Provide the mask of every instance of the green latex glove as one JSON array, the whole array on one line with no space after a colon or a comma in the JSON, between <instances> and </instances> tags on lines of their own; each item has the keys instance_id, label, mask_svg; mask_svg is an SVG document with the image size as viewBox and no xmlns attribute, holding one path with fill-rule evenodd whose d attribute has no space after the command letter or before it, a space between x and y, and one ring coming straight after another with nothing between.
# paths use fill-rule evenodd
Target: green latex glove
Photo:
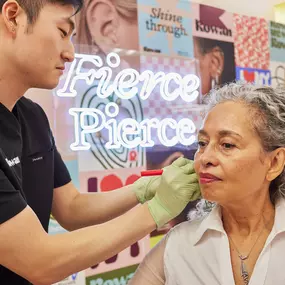
<instances>
[{"instance_id":1,"label":"green latex glove","mask_svg":"<svg viewBox=\"0 0 285 285\"><path fill-rule=\"evenodd\" d=\"M161 176L149 176L147 177L142 177L140 178L132 184L132 189L136 195L137 198L140 203L142 204L149 200L151 200L154 196L159 185L160 184Z\"/></svg>"},{"instance_id":2,"label":"green latex glove","mask_svg":"<svg viewBox=\"0 0 285 285\"><path fill-rule=\"evenodd\" d=\"M194 162L185 158L179 158L169 166L165 167L163 173L160 177L160 183L156 190L156 194L152 200L148 201L148 206L151 213L159 229L161 227L181 213L189 202L196 200L200 197L200 190L198 182L198 178L194 170Z\"/></svg>"}]
</instances>

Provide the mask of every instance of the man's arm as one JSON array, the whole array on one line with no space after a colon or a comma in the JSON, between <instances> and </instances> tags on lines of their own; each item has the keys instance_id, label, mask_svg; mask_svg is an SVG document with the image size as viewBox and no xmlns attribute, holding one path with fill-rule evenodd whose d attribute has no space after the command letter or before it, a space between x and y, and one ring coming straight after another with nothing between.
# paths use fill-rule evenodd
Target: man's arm
<instances>
[{"instance_id":1,"label":"man's arm","mask_svg":"<svg viewBox=\"0 0 285 285\"><path fill-rule=\"evenodd\" d=\"M83 194L78 192L74 185L70 182L64 186L54 189L53 203L52 208L52 213L61 226L68 230L73 230L88 226L94 225L106 222L123 214L138 204L138 200L132 188L132 185L126 186L111 192L103 193L89 193Z\"/></svg>"},{"instance_id":2,"label":"man's arm","mask_svg":"<svg viewBox=\"0 0 285 285\"><path fill-rule=\"evenodd\" d=\"M0 264L4 266L27 279L34 284L40 285L45 284L51 284L63 279L73 273L78 272L101 262L116 254L143 237L156 228L156 225L149 211L147 204L137 207L125 214L111 221L98 226L94 226L67 233L51 236L45 232L33 211L28 207L11 219L0 225Z\"/></svg>"},{"instance_id":3,"label":"man's arm","mask_svg":"<svg viewBox=\"0 0 285 285\"><path fill-rule=\"evenodd\" d=\"M146 203L135 208L123 215L107 223L53 236L49 236L43 229L33 211L28 206L23 210L13 217L0 224L0 264L38 285L54 283L65 278L71 274L82 270L109 258L137 241L156 228L160 227L181 213L189 201L197 199L200 194L197 177L193 169L193 162L186 159L179 159L170 166L165 168L154 198Z\"/></svg>"}]
</instances>

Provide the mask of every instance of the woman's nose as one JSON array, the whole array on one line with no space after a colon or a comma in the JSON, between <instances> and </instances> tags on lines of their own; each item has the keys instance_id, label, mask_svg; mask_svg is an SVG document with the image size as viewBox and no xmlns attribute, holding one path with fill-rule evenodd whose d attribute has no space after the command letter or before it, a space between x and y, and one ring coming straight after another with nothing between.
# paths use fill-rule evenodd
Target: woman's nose
<instances>
[{"instance_id":1,"label":"woman's nose","mask_svg":"<svg viewBox=\"0 0 285 285\"><path fill-rule=\"evenodd\" d=\"M216 166L218 163L217 154L215 149L214 146L212 146L208 145L199 156L200 162L204 167L212 166Z\"/></svg>"}]
</instances>

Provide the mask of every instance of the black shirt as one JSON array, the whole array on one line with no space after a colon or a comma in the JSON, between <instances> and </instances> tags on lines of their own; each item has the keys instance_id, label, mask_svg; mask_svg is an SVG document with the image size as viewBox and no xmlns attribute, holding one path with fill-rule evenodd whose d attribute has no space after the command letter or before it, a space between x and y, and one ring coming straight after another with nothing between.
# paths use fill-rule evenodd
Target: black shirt
<instances>
[{"instance_id":1,"label":"black shirt","mask_svg":"<svg viewBox=\"0 0 285 285\"><path fill-rule=\"evenodd\" d=\"M69 183L71 179L67 169L61 157L56 148L48 120L45 113L39 105L24 97L17 102L12 113L4 106L0 103L0 224L8 220L22 211L28 204L33 210L47 232L51 210L53 194L53 189ZM30 284L29 282L0 265L0 285L19 285Z\"/></svg>"}]
</instances>

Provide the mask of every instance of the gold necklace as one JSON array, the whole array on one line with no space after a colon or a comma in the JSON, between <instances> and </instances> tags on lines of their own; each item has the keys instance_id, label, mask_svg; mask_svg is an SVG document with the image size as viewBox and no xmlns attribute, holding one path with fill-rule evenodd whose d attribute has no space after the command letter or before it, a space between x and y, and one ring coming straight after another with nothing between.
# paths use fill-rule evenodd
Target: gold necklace
<instances>
[{"instance_id":1,"label":"gold necklace","mask_svg":"<svg viewBox=\"0 0 285 285\"><path fill-rule=\"evenodd\" d=\"M239 251L232 238L228 235L228 236L235 248L238 254L238 256L241 262L241 266L240 268L241 272L240 273L243 281L245 285L248 285L249 283L249 273L244 262L244 261L248 259L253 249L260 237L263 232L269 223L268 221L264 226L264 227L260 232L258 236L250 250L248 254L246 255L242 255Z\"/></svg>"}]
</instances>

